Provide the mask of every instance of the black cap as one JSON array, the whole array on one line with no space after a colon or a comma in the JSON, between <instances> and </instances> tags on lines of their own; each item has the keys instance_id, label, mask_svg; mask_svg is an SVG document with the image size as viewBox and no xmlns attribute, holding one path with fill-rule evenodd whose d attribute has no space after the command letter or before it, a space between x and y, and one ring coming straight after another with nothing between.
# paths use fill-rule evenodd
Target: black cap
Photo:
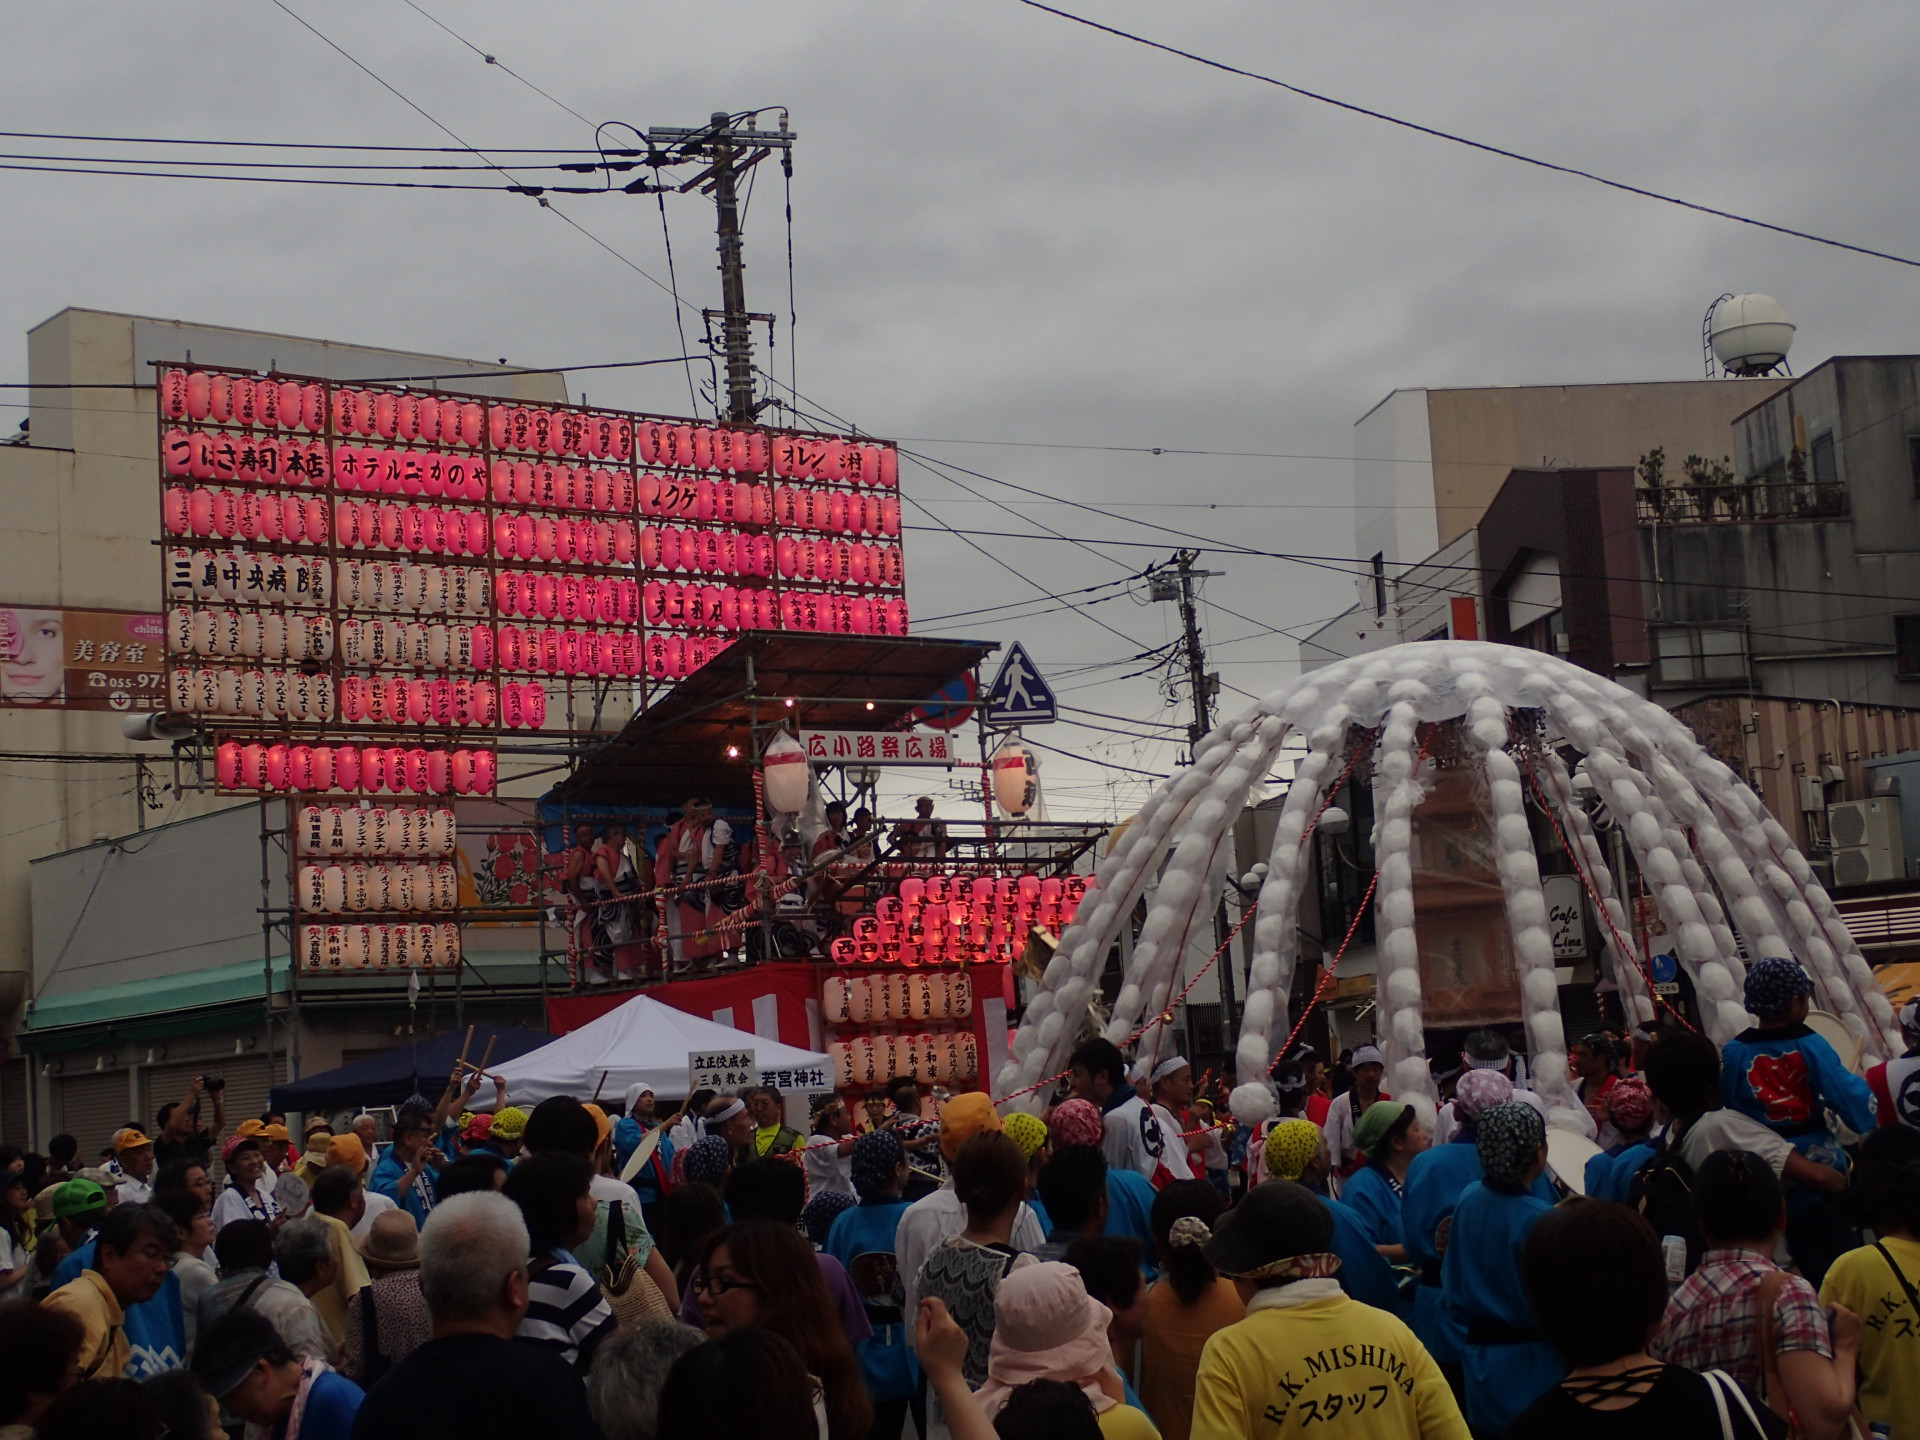
<instances>
[{"instance_id":1,"label":"black cap","mask_svg":"<svg viewBox=\"0 0 1920 1440\"><path fill-rule=\"evenodd\" d=\"M1333 1239L1333 1213L1313 1192L1290 1180L1272 1180L1254 1187L1214 1225L1212 1237L1202 1248L1207 1258L1224 1276L1249 1275L1274 1262L1294 1256L1326 1252Z\"/></svg>"},{"instance_id":2,"label":"black cap","mask_svg":"<svg viewBox=\"0 0 1920 1440\"><path fill-rule=\"evenodd\" d=\"M223 1400L252 1373L260 1360L269 1359L277 1363L290 1359L288 1349L272 1323L249 1306L229 1312L201 1333L195 1352L194 1371L213 1398Z\"/></svg>"}]
</instances>

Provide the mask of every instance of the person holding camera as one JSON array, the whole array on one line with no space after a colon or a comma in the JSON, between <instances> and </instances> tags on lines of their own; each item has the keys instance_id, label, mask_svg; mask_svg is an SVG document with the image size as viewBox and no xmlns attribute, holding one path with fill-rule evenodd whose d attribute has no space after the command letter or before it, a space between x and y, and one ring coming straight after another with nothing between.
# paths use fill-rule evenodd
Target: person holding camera
<instances>
[{"instance_id":1,"label":"person holding camera","mask_svg":"<svg viewBox=\"0 0 1920 1440\"><path fill-rule=\"evenodd\" d=\"M162 1106L158 1113L159 1134L153 1147L155 1161L161 1166L175 1160L190 1160L206 1168L210 1163L213 1150L226 1127L224 1100L224 1077L202 1075L192 1079L183 1100ZM201 1128L202 1098L206 1094L212 1097L213 1123L211 1129Z\"/></svg>"}]
</instances>

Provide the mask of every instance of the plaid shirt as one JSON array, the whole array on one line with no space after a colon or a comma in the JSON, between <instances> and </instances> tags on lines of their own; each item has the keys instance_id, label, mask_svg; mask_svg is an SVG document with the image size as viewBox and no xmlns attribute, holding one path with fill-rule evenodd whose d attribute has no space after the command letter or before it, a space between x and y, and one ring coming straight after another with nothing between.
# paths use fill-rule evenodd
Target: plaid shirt
<instances>
[{"instance_id":1,"label":"plaid shirt","mask_svg":"<svg viewBox=\"0 0 1920 1440\"><path fill-rule=\"evenodd\" d=\"M1755 1297L1762 1279L1775 1268L1767 1258L1749 1249L1708 1250L1696 1270L1673 1295L1649 1352L1658 1358L1697 1372L1717 1367L1755 1393L1759 1390L1763 1367L1756 1346L1758 1332ZM1773 1323L1776 1353L1807 1349L1829 1359L1832 1355L1827 1319L1814 1290L1804 1279L1789 1274L1778 1292Z\"/></svg>"}]
</instances>

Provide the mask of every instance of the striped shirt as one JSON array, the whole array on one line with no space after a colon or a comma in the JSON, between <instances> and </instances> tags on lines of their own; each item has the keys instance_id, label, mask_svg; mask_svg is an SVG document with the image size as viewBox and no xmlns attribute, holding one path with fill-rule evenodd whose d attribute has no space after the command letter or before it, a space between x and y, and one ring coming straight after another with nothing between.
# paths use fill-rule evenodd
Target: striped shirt
<instances>
[{"instance_id":1,"label":"striped shirt","mask_svg":"<svg viewBox=\"0 0 1920 1440\"><path fill-rule=\"evenodd\" d=\"M515 1336L558 1352L578 1375L586 1376L595 1348L617 1328L617 1321L595 1278L566 1250L556 1249L551 1255L533 1262L529 1280L529 1306Z\"/></svg>"}]
</instances>

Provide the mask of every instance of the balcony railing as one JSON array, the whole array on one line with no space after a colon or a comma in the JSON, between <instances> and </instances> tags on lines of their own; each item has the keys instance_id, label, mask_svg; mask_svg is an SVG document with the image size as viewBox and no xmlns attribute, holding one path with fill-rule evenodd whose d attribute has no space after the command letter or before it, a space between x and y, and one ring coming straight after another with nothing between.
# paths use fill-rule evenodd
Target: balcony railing
<instances>
[{"instance_id":1,"label":"balcony railing","mask_svg":"<svg viewBox=\"0 0 1920 1440\"><path fill-rule=\"evenodd\" d=\"M1635 489L1637 518L1640 523L1685 525L1807 519L1842 518L1849 512L1844 484L1782 481L1712 486L1681 483Z\"/></svg>"}]
</instances>

